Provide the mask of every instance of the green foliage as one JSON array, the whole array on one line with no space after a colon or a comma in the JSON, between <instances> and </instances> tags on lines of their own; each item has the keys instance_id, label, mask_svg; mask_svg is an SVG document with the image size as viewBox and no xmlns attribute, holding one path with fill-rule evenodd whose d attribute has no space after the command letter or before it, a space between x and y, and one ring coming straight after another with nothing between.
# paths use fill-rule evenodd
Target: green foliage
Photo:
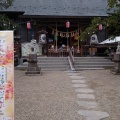
<instances>
[{"instance_id":1,"label":"green foliage","mask_svg":"<svg viewBox=\"0 0 120 120\"><path fill-rule=\"evenodd\" d=\"M110 35L113 36L120 36L120 12L116 13L109 15L108 20L109 20L108 23L109 23L108 30Z\"/></svg>"},{"instance_id":2,"label":"green foliage","mask_svg":"<svg viewBox=\"0 0 120 120\"><path fill-rule=\"evenodd\" d=\"M17 25L14 21L10 20L6 15L2 14L0 14L0 30L12 30L16 29Z\"/></svg>"},{"instance_id":3,"label":"green foliage","mask_svg":"<svg viewBox=\"0 0 120 120\"><path fill-rule=\"evenodd\" d=\"M93 32L96 33L98 32L99 25L102 24L102 26L105 28L103 29L107 28L109 38L110 37L120 36L120 0L108 0L108 6L109 8L107 12L106 10L107 13L109 11L110 14L108 14L108 17L104 18L97 17L92 20L90 25L81 33L80 38L81 39L84 41L86 40L86 37L89 32L90 37L93 33Z\"/></svg>"},{"instance_id":4,"label":"green foliage","mask_svg":"<svg viewBox=\"0 0 120 120\"><path fill-rule=\"evenodd\" d=\"M108 24L107 23L107 19L105 18L103 19L99 17L94 17L96 18L93 18L90 25L89 24L89 28L88 26L82 33L81 31L80 38L81 39L84 41L86 41L87 34L90 36L95 33L97 33L99 29L99 25L101 24L105 27L103 28L106 28Z\"/></svg>"},{"instance_id":5,"label":"green foliage","mask_svg":"<svg viewBox=\"0 0 120 120\"><path fill-rule=\"evenodd\" d=\"M109 8L119 7L120 3L120 0L108 0L108 4Z\"/></svg>"},{"instance_id":6,"label":"green foliage","mask_svg":"<svg viewBox=\"0 0 120 120\"><path fill-rule=\"evenodd\" d=\"M120 0L108 0L108 2L109 10L114 11L110 13L112 14L109 14L108 19L107 17L109 25L108 30L110 34L110 35L115 37L116 36L120 36Z\"/></svg>"},{"instance_id":7,"label":"green foliage","mask_svg":"<svg viewBox=\"0 0 120 120\"><path fill-rule=\"evenodd\" d=\"M1 9L7 8L13 4L11 3L15 0L0 0L0 9Z\"/></svg>"},{"instance_id":8,"label":"green foliage","mask_svg":"<svg viewBox=\"0 0 120 120\"><path fill-rule=\"evenodd\" d=\"M14 30L17 26L17 24L13 21L8 18L5 14L0 14L0 30ZM12 5L12 2L15 0L0 0L0 7L1 11L3 9L5 9Z\"/></svg>"}]
</instances>

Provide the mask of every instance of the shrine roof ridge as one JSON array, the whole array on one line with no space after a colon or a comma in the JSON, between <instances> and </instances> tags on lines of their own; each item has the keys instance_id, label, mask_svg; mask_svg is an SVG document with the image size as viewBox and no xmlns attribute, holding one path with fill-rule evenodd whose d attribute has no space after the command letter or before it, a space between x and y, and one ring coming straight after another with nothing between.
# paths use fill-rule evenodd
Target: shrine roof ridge
<instances>
[{"instance_id":1,"label":"shrine roof ridge","mask_svg":"<svg viewBox=\"0 0 120 120\"><path fill-rule=\"evenodd\" d=\"M71 0L45 0L47 1L39 0L14 0L13 5L11 6L7 9L3 9L3 11L9 11L13 12L22 11L20 10L24 11L24 13L23 15L46 15L57 16L55 15L62 16L108 16L107 11L107 0L73 0L75 1Z\"/></svg>"}]
</instances>

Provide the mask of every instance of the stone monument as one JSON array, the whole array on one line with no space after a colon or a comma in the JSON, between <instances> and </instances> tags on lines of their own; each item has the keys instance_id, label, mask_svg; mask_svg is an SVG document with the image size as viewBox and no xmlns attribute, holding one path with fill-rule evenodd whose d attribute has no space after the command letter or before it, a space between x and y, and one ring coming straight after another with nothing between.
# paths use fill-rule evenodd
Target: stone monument
<instances>
[{"instance_id":1,"label":"stone monument","mask_svg":"<svg viewBox=\"0 0 120 120\"><path fill-rule=\"evenodd\" d=\"M110 71L112 72L112 73L116 75L116 74L120 74L120 42L118 42L118 45L116 50L116 54L114 56L114 60L113 58L114 64L114 69Z\"/></svg>"}]
</instances>

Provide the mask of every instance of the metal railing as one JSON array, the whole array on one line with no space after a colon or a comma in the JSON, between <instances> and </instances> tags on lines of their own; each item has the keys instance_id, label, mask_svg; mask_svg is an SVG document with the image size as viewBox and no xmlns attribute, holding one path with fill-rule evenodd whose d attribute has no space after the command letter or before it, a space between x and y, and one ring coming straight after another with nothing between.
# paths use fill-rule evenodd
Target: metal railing
<instances>
[{"instance_id":1,"label":"metal railing","mask_svg":"<svg viewBox=\"0 0 120 120\"><path fill-rule=\"evenodd\" d=\"M54 49L49 49L48 52L48 57L67 57L69 53L66 49L58 49L57 51Z\"/></svg>"},{"instance_id":2,"label":"metal railing","mask_svg":"<svg viewBox=\"0 0 120 120\"><path fill-rule=\"evenodd\" d=\"M54 49L48 49L48 53L47 56L50 57L67 57L69 55L69 51L66 50L68 49L57 49L57 51ZM81 56L79 52L78 54L76 50L73 51L71 51L73 57L80 57Z\"/></svg>"},{"instance_id":3,"label":"metal railing","mask_svg":"<svg viewBox=\"0 0 120 120\"><path fill-rule=\"evenodd\" d=\"M69 52L68 60L72 71L75 71L74 64L74 58L72 54L72 51L70 49Z\"/></svg>"}]
</instances>

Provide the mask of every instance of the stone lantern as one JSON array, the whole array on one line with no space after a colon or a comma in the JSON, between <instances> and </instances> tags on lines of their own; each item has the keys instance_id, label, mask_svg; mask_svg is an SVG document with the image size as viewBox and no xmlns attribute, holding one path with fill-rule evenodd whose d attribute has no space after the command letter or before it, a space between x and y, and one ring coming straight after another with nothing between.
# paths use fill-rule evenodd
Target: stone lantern
<instances>
[{"instance_id":1,"label":"stone lantern","mask_svg":"<svg viewBox=\"0 0 120 120\"><path fill-rule=\"evenodd\" d=\"M31 52L28 56L28 67L26 72L25 73L26 75L31 74L41 74L41 69L38 67L37 62L38 62L37 57L37 53L35 53L35 48L36 40L31 40L30 49L31 47Z\"/></svg>"},{"instance_id":2,"label":"stone lantern","mask_svg":"<svg viewBox=\"0 0 120 120\"><path fill-rule=\"evenodd\" d=\"M44 30L40 30L42 31L38 31L39 37L39 43L40 51L41 55L46 55L47 53L47 44L46 46L47 42L47 32Z\"/></svg>"},{"instance_id":3,"label":"stone lantern","mask_svg":"<svg viewBox=\"0 0 120 120\"><path fill-rule=\"evenodd\" d=\"M114 56L114 60L113 58L114 64L114 69L110 71L114 74L120 74L120 42L118 42L117 51L116 49L116 54Z\"/></svg>"}]
</instances>

